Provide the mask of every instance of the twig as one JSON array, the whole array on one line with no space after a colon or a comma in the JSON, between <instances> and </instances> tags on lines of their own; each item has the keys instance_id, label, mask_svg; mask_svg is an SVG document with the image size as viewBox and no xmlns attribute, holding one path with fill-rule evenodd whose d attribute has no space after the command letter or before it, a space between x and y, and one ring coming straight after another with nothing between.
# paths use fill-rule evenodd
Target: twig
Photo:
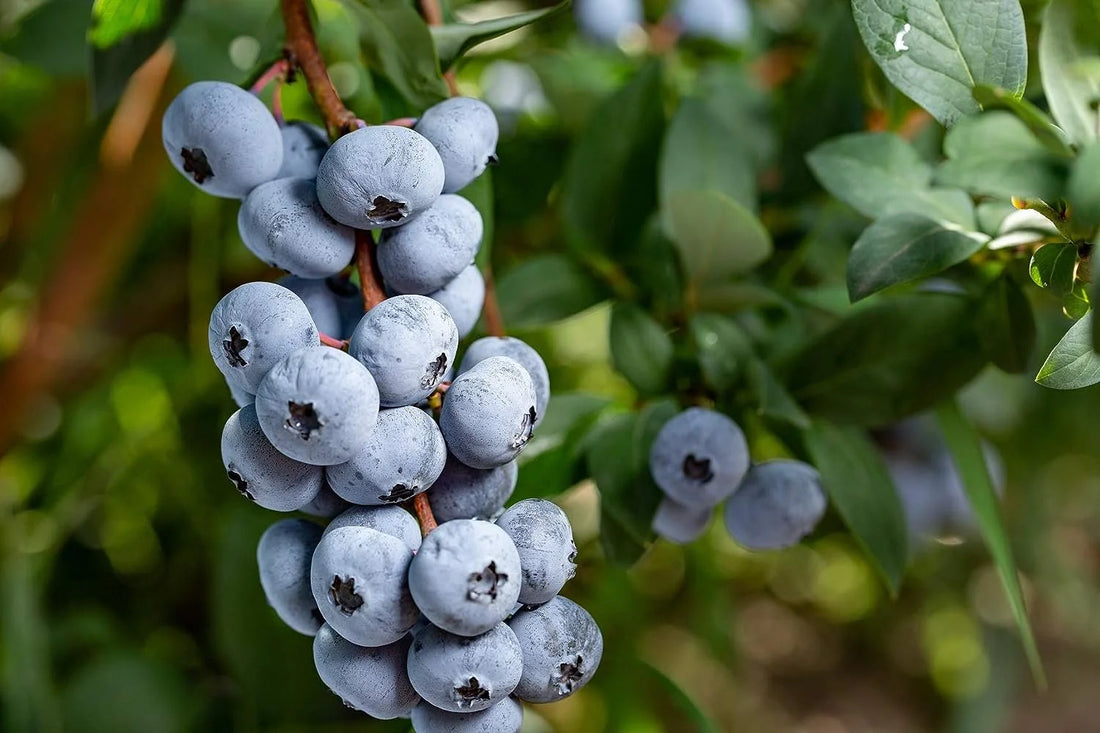
<instances>
[{"instance_id":1,"label":"twig","mask_svg":"<svg viewBox=\"0 0 1100 733\"><path fill-rule=\"evenodd\" d=\"M483 307L486 329L490 336L505 337L506 332L500 308L496 295L495 283L491 267L487 265L484 272L485 286L485 298Z\"/></svg>"},{"instance_id":2,"label":"twig","mask_svg":"<svg viewBox=\"0 0 1100 733\"><path fill-rule=\"evenodd\" d=\"M277 60L266 70L260 75L250 89L251 94L258 94L264 90L269 84L278 79L285 79L292 68L290 63L286 57Z\"/></svg>"},{"instance_id":3,"label":"twig","mask_svg":"<svg viewBox=\"0 0 1100 733\"><path fill-rule=\"evenodd\" d=\"M439 26L443 24L443 18L441 6L438 0L419 0L419 9L421 15L429 26ZM450 96L460 96L454 71L452 68L443 73L443 78L449 90Z\"/></svg>"},{"instance_id":4,"label":"twig","mask_svg":"<svg viewBox=\"0 0 1100 733\"><path fill-rule=\"evenodd\" d=\"M423 536L427 536L432 530L436 529L438 525L431 508L430 503L425 493L417 494L413 499L413 508L417 516Z\"/></svg>"},{"instance_id":5,"label":"twig","mask_svg":"<svg viewBox=\"0 0 1100 733\"><path fill-rule=\"evenodd\" d=\"M369 231L355 230L355 263L360 279L364 309L369 310L387 298L382 285L376 262L375 248L372 236Z\"/></svg>"},{"instance_id":6,"label":"twig","mask_svg":"<svg viewBox=\"0 0 1100 733\"><path fill-rule=\"evenodd\" d=\"M334 139L355 128L356 115L344 105L332 83L317 45L309 15L306 0L281 0L281 8L286 30L286 50L291 63L301 69L312 97L322 113L330 136Z\"/></svg>"},{"instance_id":7,"label":"twig","mask_svg":"<svg viewBox=\"0 0 1100 733\"><path fill-rule=\"evenodd\" d=\"M321 344L327 346L341 350L346 350L349 344L348 340L338 339L321 332L319 335Z\"/></svg>"}]
</instances>

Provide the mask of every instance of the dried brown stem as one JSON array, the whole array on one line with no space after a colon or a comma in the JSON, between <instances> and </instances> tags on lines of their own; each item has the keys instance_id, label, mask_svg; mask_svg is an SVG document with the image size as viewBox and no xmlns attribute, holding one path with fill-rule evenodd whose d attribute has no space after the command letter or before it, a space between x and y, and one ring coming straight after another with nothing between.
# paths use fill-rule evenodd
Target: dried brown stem
<instances>
[{"instance_id":1,"label":"dried brown stem","mask_svg":"<svg viewBox=\"0 0 1100 733\"><path fill-rule=\"evenodd\" d=\"M333 86L323 59L319 51L310 19L306 0L281 0L281 8L286 30L286 50L291 63L301 69L312 97L320 109L330 136L335 138L356 128L356 115L346 107Z\"/></svg>"}]
</instances>

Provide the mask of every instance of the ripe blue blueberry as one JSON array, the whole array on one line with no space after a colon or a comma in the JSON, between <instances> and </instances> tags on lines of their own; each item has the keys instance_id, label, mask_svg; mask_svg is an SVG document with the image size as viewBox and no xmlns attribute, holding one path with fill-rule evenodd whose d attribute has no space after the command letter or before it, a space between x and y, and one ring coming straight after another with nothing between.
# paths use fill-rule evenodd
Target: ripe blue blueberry
<instances>
[{"instance_id":1,"label":"ripe blue blueberry","mask_svg":"<svg viewBox=\"0 0 1100 733\"><path fill-rule=\"evenodd\" d=\"M337 529L348 526L366 527L399 539L407 545L412 552L417 552L421 544L421 530L415 518L408 512L398 506L352 506L332 520L324 531L325 535Z\"/></svg>"},{"instance_id":2,"label":"ripe blue blueberry","mask_svg":"<svg viewBox=\"0 0 1100 733\"><path fill-rule=\"evenodd\" d=\"M467 349L460 363L458 373L462 374L487 358L495 356L504 356L513 359L526 369L532 380L536 395L536 426L545 414L550 396L550 384L548 371L544 361L536 350L522 340L512 337L501 337L489 336L474 341Z\"/></svg>"},{"instance_id":3,"label":"ripe blue blueberry","mask_svg":"<svg viewBox=\"0 0 1100 733\"><path fill-rule=\"evenodd\" d=\"M507 623L515 633L523 652L523 674L514 692L517 697L528 702L541 703L554 702L572 694L589 682L598 667L603 654L603 637L595 621L587 611L575 603L558 595L547 603L536 608L521 610Z\"/></svg>"},{"instance_id":4,"label":"ripe blue blueberry","mask_svg":"<svg viewBox=\"0 0 1100 733\"><path fill-rule=\"evenodd\" d=\"M297 294L306 306L319 331L335 338L348 338L363 314L363 303L359 288L345 278L339 276L322 279L307 279L294 276L286 276L277 283Z\"/></svg>"},{"instance_id":5,"label":"ripe blue blueberry","mask_svg":"<svg viewBox=\"0 0 1100 733\"><path fill-rule=\"evenodd\" d=\"M482 217L474 205L461 196L443 193L427 210L403 226L387 230L381 235L377 251L379 269L386 284L397 292L405 294L429 294L443 287L474 262L483 234Z\"/></svg>"},{"instance_id":6,"label":"ripe blue blueberry","mask_svg":"<svg viewBox=\"0 0 1100 733\"><path fill-rule=\"evenodd\" d=\"M486 632L507 617L518 598L522 581L520 557L513 542L506 532L492 523L475 520L455 520L442 524L426 536L409 569L409 587L420 611L436 626L460 636L474 636Z\"/></svg>"},{"instance_id":7,"label":"ripe blue blueberry","mask_svg":"<svg viewBox=\"0 0 1100 733\"><path fill-rule=\"evenodd\" d=\"M535 390L528 372L516 361L507 357L489 357L455 379L445 396L440 418L440 426L451 454L470 467L486 469L502 465L514 459L531 438L538 416Z\"/></svg>"},{"instance_id":8,"label":"ripe blue blueberry","mask_svg":"<svg viewBox=\"0 0 1100 733\"><path fill-rule=\"evenodd\" d=\"M678 0L673 12L684 36L706 38L732 45L742 43L749 37L752 22L751 11L746 0Z\"/></svg>"},{"instance_id":9,"label":"ripe blue blueberry","mask_svg":"<svg viewBox=\"0 0 1100 733\"><path fill-rule=\"evenodd\" d=\"M326 481L322 486L321 490L311 502L299 507L299 511L318 518L331 519L348 510L351 505L331 490Z\"/></svg>"},{"instance_id":10,"label":"ripe blue blueberry","mask_svg":"<svg viewBox=\"0 0 1100 733\"><path fill-rule=\"evenodd\" d=\"M409 680L406 667L411 638L406 637L387 645L367 649L343 639L330 625L324 624L317 633L313 645L314 661L319 677L330 690L342 699L347 706L378 719L390 719L408 716L420 700Z\"/></svg>"},{"instance_id":11,"label":"ripe blue blueberry","mask_svg":"<svg viewBox=\"0 0 1100 733\"><path fill-rule=\"evenodd\" d=\"M676 544L687 544L699 538L705 531L713 511L713 507L687 507L667 497L663 497L658 507L651 524L653 530L659 537Z\"/></svg>"},{"instance_id":12,"label":"ripe blue blueberry","mask_svg":"<svg viewBox=\"0 0 1100 733\"><path fill-rule=\"evenodd\" d=\"M520 646L513 631L506 624L498 622L486 632L474 637L457 636L432 626L427 627L415 636L408 657L408 674L414 688L425 701L440 709L456 713L471 713L487 709L507 698L520 680L522 659Z\"/></svg>"},{"instance_id":13,"label":"ripe blue blueberry","mask_svg":"<svg viewBox=\"0 0 1100 733\"><path fill-rule=\"evenodd\" d=\"M689 508L698 509L715 506L733 493L749 468L750 460L748 448L743 432L735 422L723 414L706 408L692 407L680 413L663 426L651 446L649 464L653 479L667 496Z\"/></svg>"},{"instance_id":14,"label":"ripe blue blueberry","mask_svg":"<svg viewBox=\"0 0 1100 733\"><path fill-rule=\"evenodd\" d=\"M165 149L174 167L196 186L215 196L231 198L244 198L253 188L276 177L283 159L283 143L278 124L263 103L249 92L231 84L215 81L203 81L190 84L174 99L165 112L162 122L162 138Z\"/></svg>"},{"instance_id":15,"label":"ripe blue blueberry","mask_svg":"<svg viewBox=\"0 0 1100 733\"><path fill-rule=\"evenodd\" d=\"M311 586L314 598L322 615L338 634L353 643L362 646L375 647L390 644L405 636L418 618L419 614L410 594L406 578L413 553L402 540L367 527L345 526L324 535L314 552L311 569Z\"/></svg>"},{"instance_id":16,"label":"ripe blue blueberry","mask_svg":"<svg viewBox=\"0 0 1100 733\"><path fill-rule=\"evenodd\" d=\"M310 568L313 553L321 537L321 526L302 519L285 519L271 525L262 535L257 548L257 558L260 582L269 605L273 608L280 619L296 632L311 636L316 634L323 621L318 610L310 586Z\"/></svg>"},{"instance_id":17,"label":"ripe blue blueberry","mask_svg":"<svg viewBox=\"0 0 1100 733\"><path fill-rule=\"evenodd\" d=\"M487 166L496 162L496 148L499 132L497 121L491 108L479 100L467 97L453 97L428 108L417 121L414 129L429 140L439 152L446 174L443 193L457 192L482 174Z\"/></svg>"},{"instance_id":18,"label":"ripe blue blueberry","mask_svg":"<svg viewBox=\"0 0 1100 733\"><path fill-rule=\"evenodd\" d=\"M298 296L284 287L268 282L248 282L232 290L221 299L212 312L208 332L209 349L216 365L233 387L254 394L269 370L291 353L303 347L319 345L319 334L306 306Z\"/></svg>"},{"instance_id":19,"label":"ripe blue blueberry","mask_svg":"<svg viewBox=\"0 0 1100 733\"><path fill-rule=\"evenodd\" d=\"M436 520L442 522L458 519L492 519L502 510L515 488L518 477L518 468L514 460L493 469L475 469L448 455L443 471L427 494Z\"/></svg>"},{"instance_id":20,"label":"ripe blue blueberry","mask_svg":"<svg viewBox=\"0 0 1100 733\"><path fill-rule=\"evenodd\" d=\"M323 468L296 461L284 455L273 446L262 431L254 405L247 405L232 415L225 424L221 438L221 450L223 462L228 478L242 495L262 507L276 511L294 511L314 500L324 485Z\"/></svg>"},{"instance_id":21,"label":"ripe blue blueberry","mask_svg":"<svg viewBox=\"0 0 1100 733\"><path fill-rule=\"evenodd\" d=\"M641 0L574 0L574 13L578 27L583 34L594 41L610 45L616 44L622 37L633 29L639 27L644 20Z\"/></svg>"},{"instance_id":22,"label":"ripe blue blueberry","mask_svg":"<svg viewBox=\"0 0 1100 733\"><path fill-rule=\"evenodd\" d=\"M355 242L353 230L336 222L326 214L317 200L314 181L303 178L283 178L264 183L252 190L241 205L238 215L238 229L245 246L261 260L270 265L304 278L317 279L336 275L348 265L354 254Z\"/></svg>"},{"instance_id":23,"label":"ripe blue blueberry","mask_svg":"<svg viewBox=\"0 0 1100 733\"><path fill-rule=\"evenodd\" d=\"M239 385L235 383L227 377L226 382L231 394L232 398L238 407L243 407L254 403L255 399L255 395L251 392Z\"/></svg>"},{"instance_id":24,"label":"ripe blue blueberry","mask_svg":"<svg viewBox=\"0 0 1100 733\"><path fill-rule=\"evenodd\" d=\"M754 465L748 472L740 486L726 504L724 514L726 526L734 540L749 549L758 550L785 548L796 544L815 527L823 515L826 507L826 499L818 472L809 464L792 460L773 460Z\"/></svg>"},{"instance_id":25,"label":"ripe blue blueberry","mask_svg":"<svg viewBox=\"0 0 1100 733\"><path fill-rule=\"evenodd\" d=\"M460 339L465 338L474 328L480 316L485 300L485 280L476 265L470 265L440 289L428 294L430 298L442 304L447 310L455 322Z\"/></svg>"},{"instance_id":26,"label":"ripe blue blueberry","mask_svg":"<svg viewBox=\"0 0 1100 733\"><path fill-rule=\"evenodd\" d=\"M495 522L512 538L519 553L522 571L522 585L518 600L521 604L542 604L554 598L575 574L577 549L573 539L571 526L565 512L554 503L541 499L528 499L519 502L506 510Z\"/></svg>"},{"instance_id":27,"label":"ripe blue blueberry","mask_svg":"<svg viewBox=\"0 0 1100 733\"><path fill-rule=\"evenodd\" d=\"M343 352L329 347L314 346L298 350L276 364L261 383L257 392L256 411L264 433L276 448L291 458L316 465L332 465L349 460L365 446L377 422L378 392L371 374L358 362Z\"/></svg>"},{"instance_id":28,"label":"ripe blue blueberry","mask_svg":"<svg viewBox=\"0 0 1100 733\"><path fill-rule=\"evenodd\" d=\"M329 139L325 130L318 126L304 121L290 121L281 128L283 147L283 161L276 178L316 178L318 168L321 160L329 147Z\"/></svg>"},{"instance_id":29,"label":"ripe blue blueberry","mask_svg":"<svg viewBox=\"0 0 1100 733\"><path fill-rule=\"evenodd\" d=\"M429 208L442 191L445 175L443 163L432 144L421 135L410 129L397 126L379 125L362 128L341 137L326 152L318 169L316 181L318 198L327 213L340 223L360 229L375 229L399 226Z\"/></svg>"},{"instance_id":30,"label":"ripe blue blueberry","mask_svg":"<svg viewBox=\"0 0 1100 733\"><path fill-rule=\"evenodd\" d=\"M486 710L476 712L453 713L442 710L430 704L418 704L412 711L412 723L416 733L519 733L522 726L523 714L523 704L508 696Z\"/></svg>"},{"instance_id":31,"label":"ripe blue blueberry","mask_svg":"<svg viewBox=\"0 0 1100 733\"><path fill-rule=\"evenodd\" d=\"M446 446L440 430L431 416L416 406L380 410L376 427L361 451L347 462L328 467L326 473L329 483L337 494L354 504L367 505L395 504L407 500L429 488L443 470L447 455Z\"/></svg>"},{"instance_id":32,"label":"ripe blue blueberry","mask_svg":"<svg viewBox=\"0 0 1100 733\"><path fill-rule=\"evenodd\" d=\"M444 307L430 298L418 295L402 295L390 298L375 306L362 317L350 340L349 353L363 364L376 379L382 407L397 407L417 404L434 392L448 368L453 363L457 349L458 335L456 326Z\"/></svg>"}]
</instances>

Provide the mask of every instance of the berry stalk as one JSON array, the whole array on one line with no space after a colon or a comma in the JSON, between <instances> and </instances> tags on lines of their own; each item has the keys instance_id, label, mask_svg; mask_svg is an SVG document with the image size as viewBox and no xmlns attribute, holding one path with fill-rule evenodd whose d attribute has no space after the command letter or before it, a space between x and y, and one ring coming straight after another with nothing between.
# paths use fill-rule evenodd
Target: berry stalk
<instances>
[{"instance_id":1,"label":"berry stalk","mask_svg":"<svg viewBox=\"0 0 1100 733\"><path fill-rule=\"evenodd\" d=\"M343 104L328 75L326 66L318 48L309 15L306 0L281 0L281 10L286 31L286 51L291 64L298 67L305 77L309 91L322 113L330 136L334 139L355 128L356 115Z\"/></svg>"}]
</instances>

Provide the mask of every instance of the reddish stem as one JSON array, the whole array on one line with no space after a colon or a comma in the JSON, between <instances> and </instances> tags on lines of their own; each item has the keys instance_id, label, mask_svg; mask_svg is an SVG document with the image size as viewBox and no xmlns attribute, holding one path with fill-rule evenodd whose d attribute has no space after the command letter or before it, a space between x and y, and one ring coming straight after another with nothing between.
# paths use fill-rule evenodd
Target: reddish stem
<instances>
[{"instance_id":1,"label":"reddish stem","mask_svg":"<svg viewBox=\"0 0 1100 733\"><path fill-rule=\"evenodd\" d=\"M322 332L319 334L320 338L320 343L323 345L342 350L346 350L349 343L347 340L338 339L330 336Z\"/></svg>"},{"instance_id":2,"label":"reddish stem","mask_svg":"<svg viewBox=\"0 0 1100 733\"><path fill-rule=\"evenodd\" d=\"M420 13L429 26L439 26L443 24L443 18L441 6L438 0L419 0L419 5ZM451 97L460 96L456 79L455 74L453 69L448 69L442 76L447 85Z\"/></svg>"},{"instance_id":3,"label":"reddish stem","mask_svg":"<svg viewBox=\"0 0 1100 733\"><path fill-rule=\"evenodd\" d=\"M286 50L289 58L294 65L301 69L312 97L322 112L329 134L333 139L355 128L356 115L344 105L332 83L317 45L308 11L307 0L281 0L281 8L286 30Z\"/></svg>"},{"instance_id":4,"label":"reddish stem","mask_svg":"<svg viewBox=\"0 0 1100 733\"><path fill-rule=\"evenodd\" d=\"M390 126L397 126L411 128L415 125L417 118L411 117L407 117L403 118L399 118L382 123L382 124Z\"/></svg>"},{"instance_id":5,"label":"reddish stem","mask_svg":"<svg viewBox=\"0 0 1100 733\"><path fill-rule=\"evenodd\" d=\"M365 310L369 310L387 298L381 283L381 280L377 266L375 249L372 236L369 231L355 230L355 263L359 274L364 307Z\"/></svg>"},{"instance_id":6,"label":"reddish stem","mask_svg":"<svg viewBox=\"0 0 1100 733\"><path fill-rule=\"evenodd\" d=\"M276 85L273 92L272 105L272 113L278 124L281 127L285 126L285 119L282 106L282 96L283 82L281 79Z\"/></svg>"},{"instance_id":7,"label":"reddish stem","mask_svg":"<svg viewBox=\"0 0 1100 733\"><path fill-rule=\"evenodd\" d=\"M263 72L250 89L251 94L258 94L274 81L278 79L285 79L291 68L290 62L284 57L273 63L267 70Z\"/></svg>"},{"instance_id":8,"label":"reddish stem","mask_svg":"<svg viewBox=\"0 0 1100 733\"><path fill-rule=\"evenodd\" d=\"M436 529L438 525L431 508L429 500L426 494L422 493L417 495L413 499L413 508L417 516L422 532L422 536L427 536L432 530Z\"/></svg>"},{"instance_id":9,"label":"reddish stem","mask_svg":"<svg viewBox=\"0 0 1100 733\"><path fill-rule=\"evenodd\" d=\"M495 283L491 267L487 265L484 272L485 286L485 298L483 307L486 329L490 336L505 337L506 332L499 304L496 296Z\"/></svg>"}]
</instances>

